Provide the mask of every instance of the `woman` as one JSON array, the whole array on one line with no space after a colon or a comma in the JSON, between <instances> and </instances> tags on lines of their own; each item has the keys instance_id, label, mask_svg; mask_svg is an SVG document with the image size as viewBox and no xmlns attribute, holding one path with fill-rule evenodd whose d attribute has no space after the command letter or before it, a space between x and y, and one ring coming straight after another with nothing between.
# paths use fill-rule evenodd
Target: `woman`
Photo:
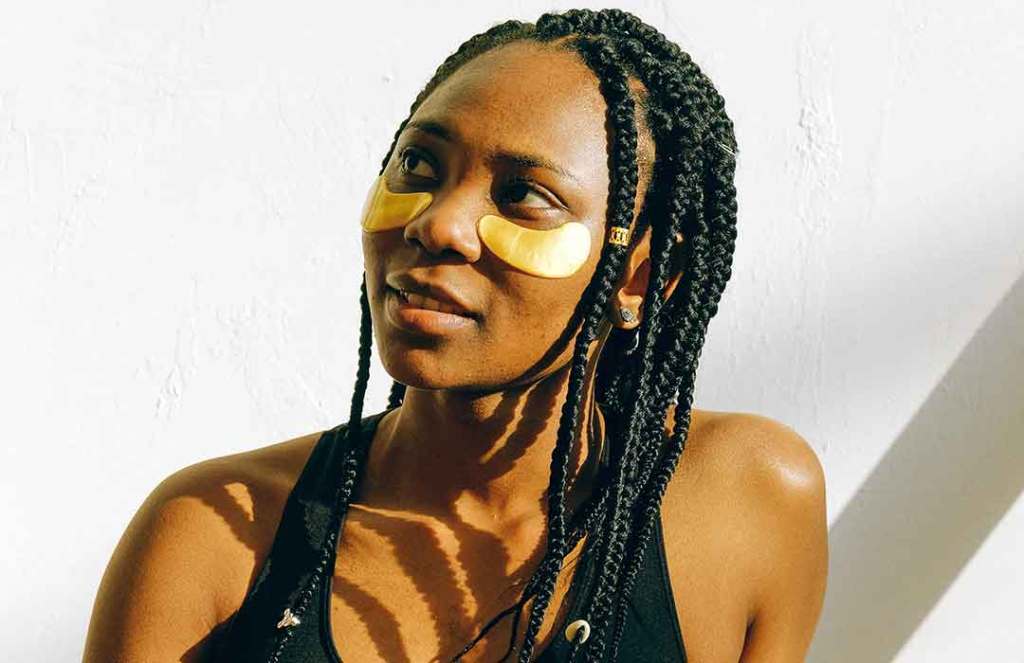
<instances>
[{"instance_id":1,"label":"woman","mask_svg":"<svg viewBox=\"0 0 1024 663\"><path fill-rule=\"evenodd\" d=\"M543 15L536 24L504 23L467 41L441 66L411 107L372 187L361 220L365 264L358 373L348 423L273 446L199 464L170 476L151 495L128 528L103 579L90 628L85 661L563 661L802 661L823 601L828 560L823 475L814 451L791 430L764 417L691 409L695 372L706 329L728 280L735 237L735 138L721 98L687 54L629 13L609 10ZM394 385L387 411L363 417L372 338Z\"/></svg>"}]
</instances>

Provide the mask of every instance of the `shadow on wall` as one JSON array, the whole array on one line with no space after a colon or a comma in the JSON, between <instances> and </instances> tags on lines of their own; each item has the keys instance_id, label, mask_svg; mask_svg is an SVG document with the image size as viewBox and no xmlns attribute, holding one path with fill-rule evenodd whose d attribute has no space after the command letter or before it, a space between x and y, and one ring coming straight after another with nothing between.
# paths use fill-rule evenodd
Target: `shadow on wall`
<instances>
[{"instance_id":1,"label":"shadow on wall","mask_svg":"<svg viewBox=\"0 0 1024 663\"><path fill-rule=\"evenodd\" d=\"M847 505L830 531L830 571L824 609L807 660L816 663L892 661L1024 488L1024 276L1013 286L980 328L918 412Z\"/></svg>"}]
</instances>

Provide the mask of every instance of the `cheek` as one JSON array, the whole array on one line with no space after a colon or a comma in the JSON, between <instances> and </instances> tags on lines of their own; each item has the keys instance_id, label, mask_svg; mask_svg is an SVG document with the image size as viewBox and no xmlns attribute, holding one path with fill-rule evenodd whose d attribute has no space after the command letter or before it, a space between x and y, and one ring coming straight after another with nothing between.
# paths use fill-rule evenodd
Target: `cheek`
<instances>
[{"instance_id":1,"label":"cheek","mask_svg":"<svg viewBox=\"0 0 1024 663\"><path fill-rule=\"evenodd\" d=\"M569 322L595 272L603 246L603 227L592 227L590 223L570 222L552 230L543 231L523 228L509 222L505 222L516 229L527 230L525 234L517 235L519 243L512 242L496 251L487 240L487 230L482 222L480 236L496 256L514 269L503 268L497 276L501 281L500 287L508 296L510 316L516 321L542 325L546 328L556 327L560 331L565 329ZM551 331L543 335L550 341Z\"/></svg>"},{"instance_id":2,"label":"cheek","mask_svg":"<svg viewBox=\"0 0 1024 663\"><path fill-rule=\"evenodd\" d=\"M386 249L383 245L382 236L377 234L361 233L363 258L364 258L364 268L369 278L371 274L376 272L377 268L382 264L382 257Z\"/></svg>"},{"instance_id":3,"label":"cheek","mask_svg":"<svg viewBox=\"0 0 1024 663\"><path fill-rule=\"evenodd\" d=\"M361 232L363 263L368 294L371 306L375 307L383 295L384 283L389 262L389 256L394 254L399 244L404 241L402 237L401 231L373 233Z\"/></svg>"},{"instance_id":4,"label":"cheek","mask_svg":"<svg viewBox=\"0 0 1024 663\"><path fill-rule=\"evenodd\" d=\"M494 322L501 328L501 342L507 344L521 343L529 346L538 345L545 349L566 331L589 283L593 277L599 256L596 250L577 269L567 276L559 278L540 278L515 270L504 271L503 282L500 287L506 294L507 307L502 307L504 316Z\"/></svg>"}]
</instances>

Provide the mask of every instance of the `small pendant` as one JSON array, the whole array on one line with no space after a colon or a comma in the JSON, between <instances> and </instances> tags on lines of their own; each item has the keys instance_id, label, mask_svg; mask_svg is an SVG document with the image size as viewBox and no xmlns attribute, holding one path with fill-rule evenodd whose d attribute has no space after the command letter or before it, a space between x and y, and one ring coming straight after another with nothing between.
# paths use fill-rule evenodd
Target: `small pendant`
<instances>
[{"instance_id":1,"label":"small pendant","mask_svg":"<svg viewBox=\"0 0 1024 663\"><path fill-rule=\"evenodd\" d=\"M591 626L586 620L578 619L568 625L564 633L566 638L569 642L573 642L576 638L578 634L580 638L579 643L581 644L586 642L590 635L591 631Z\"/></svg>"},{"instance_id":2,"label":"small pendant","mask_svg":"<svg viewBox=\"0 0 1024 663\"><path fill-rule=\"evenodd\" d=\"M282 618L277 624L277 628L281 629L282 628L292 627L301 623L298 617L293 614L290 608L286 608L283 613Z\"/></svg>"}]
</instances>

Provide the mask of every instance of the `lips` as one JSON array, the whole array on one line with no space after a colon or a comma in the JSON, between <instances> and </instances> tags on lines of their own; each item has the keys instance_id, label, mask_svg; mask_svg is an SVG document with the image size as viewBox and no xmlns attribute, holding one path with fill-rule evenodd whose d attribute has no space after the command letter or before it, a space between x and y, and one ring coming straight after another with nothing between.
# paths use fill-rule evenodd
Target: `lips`
<instances>
[{"instance_id":1,"label":"lips","mask_svg":"<svg viewBox=\"0 0 1024 663\"><path fill-rule=\"evenodd\" d=\"M402 289L396 289L397 296L404 302L414 307L429 310L468 317L472 317L470 313L464 309L452 303L448 302L415 292Z\"/></svg>"},{"instance_id":2,"label":"lips","mask_svg":"<svg viewBox=\"0 0 1024 663\"><path fill-rule=\"evenodd\" d=\"M393 327L415 335L436 338L451 338L471 331L479 324L479 320L463 308L433 296L400 288L389 287L385 299L385 318Z\"/></svg>"},{"instance_id":3,"label":"lips","mask_svg":"<svg viewBox=\"0 0 1024 663\"><path fill-rule=\"evenodd\" d=\"M404 307L444 313L478 320L479 316L469 302L453 284L438 280L428 280L408 272L387 275L386 282Z\"/></svg>"}]
</instances>

